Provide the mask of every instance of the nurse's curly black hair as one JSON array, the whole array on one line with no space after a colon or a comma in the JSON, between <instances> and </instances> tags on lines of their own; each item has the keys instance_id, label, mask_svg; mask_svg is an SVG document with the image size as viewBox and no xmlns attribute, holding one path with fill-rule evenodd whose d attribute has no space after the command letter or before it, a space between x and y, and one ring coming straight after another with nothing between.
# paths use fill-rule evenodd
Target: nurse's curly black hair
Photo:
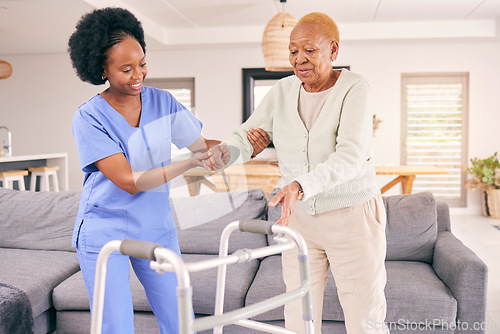
<instances>
[{"instance_id":1,"label":"nurse's curly black hair","mask_svg":"<svg viewBox=\"0 0 500 334\"><path fill-rule=\"evenodd\" d=\"M109 7L108 8L98 9L84 15L77 24L75 32L71 35L68 45L68 50L73 66L81 80L96 85L104 84L106 80L103 76L103 71L107 58L107 52L110 48L119 43L129 36L134 38L139 42L145 54L145 45L144 32L141 24L135 16L127 10L121 8Z\"/></svg>"}]
</instances>

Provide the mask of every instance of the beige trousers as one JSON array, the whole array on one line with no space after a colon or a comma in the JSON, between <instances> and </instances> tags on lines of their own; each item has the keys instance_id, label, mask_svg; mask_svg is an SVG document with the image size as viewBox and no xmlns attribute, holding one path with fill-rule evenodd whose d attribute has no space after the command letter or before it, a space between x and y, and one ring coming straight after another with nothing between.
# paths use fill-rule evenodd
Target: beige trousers
<instances>
[{"instance_id":1,"label":"beige trousers","mask_svg":"<svg viewBox=\"0 0 500 334\"><path fill-rule=\"evenodd\" d=\"M315 334L321 333L321 324L324 293L329 267L333 275L337 287L339 299L344 313L347 334L390 333L384 325L386 313L386 303L384 291L386 280L385 261L386 249L385 229L386 221L386 211L380 195L360 205L334 210L312 216L296 207L289 221L289 226L298 231L305 239L308 247L310 263L313 307L315 323ZM295 289L300 285L297 249L285 252L282 257L283 275L287 290ZM304 331L301 301L299 300L285 305L285 327L303 334Z\"/></svg>"}]
</instances>

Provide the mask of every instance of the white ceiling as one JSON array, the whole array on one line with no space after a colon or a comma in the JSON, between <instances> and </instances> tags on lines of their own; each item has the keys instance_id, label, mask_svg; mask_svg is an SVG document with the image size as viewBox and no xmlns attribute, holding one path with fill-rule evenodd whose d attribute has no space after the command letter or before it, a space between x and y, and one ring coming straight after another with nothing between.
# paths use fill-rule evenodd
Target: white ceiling
<instances>
[{"instance_id":1,"label":"white ceiling","mask_svg":"<svg viewBox=\"0 0 500 334\"><path fill-rule=\"evenodd\" d=\"M41 53L65 52L68 39L81 15L95 8L118 6L131 10L142 22L146 32L148 50L191 45L259 43L266 24L282 7L278 0L0 0L0 54ZM285 10L297 18L312 11L326 12L338 23L343 41L457 38L493 38L499 41L497 25L500 20L500 0L288 0Z\"/></svg>"}]
</instances>

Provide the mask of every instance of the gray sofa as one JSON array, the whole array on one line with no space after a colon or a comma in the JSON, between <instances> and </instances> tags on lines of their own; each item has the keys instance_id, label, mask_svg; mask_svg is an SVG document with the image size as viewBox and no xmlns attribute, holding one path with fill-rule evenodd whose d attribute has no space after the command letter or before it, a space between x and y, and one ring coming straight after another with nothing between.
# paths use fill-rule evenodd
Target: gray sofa
<instances>
[{"instance_id":1,"label":"gray sofa","mask_svg":"<svg viewBox=\"0 0 500 334\"><path fill-rule=\"evenodd\" d=\"M451 233L448 207L444 203L436 202L430 192L420 194L384 197L388 218L387 231L387 277L386 295L388 306L387 319L392 333L405 332L432 333L485 333L472 327L485 322L487 266ZM57 333L89 333L90 315L87 294L75 255L69 245L70 237L78 202L78 193L24 193L0 189L0 293L4 284L25 295L31 305L35 333L49 332L57 328ZM248 191L233 191L230 198L225 194L202 195L197 197L173 199L172 203L179 228L179 240L184 261L189 262L217 256L221 231L230 222L244 218L276 220L280 213L278 208L268 210L266 197L260 189ZM285 289L281 276L281 263L279 254L260 260L228 267L225 310L235 309L276 295ZM191 275L194 311L197 317L213 313L215 299L216 269ZM158 333L157 325L138 279L132 273L131 284L135 313L136 333ZM335 285L330 275L327 285L323 315L323 333L345 333L342 311L336 293ZM273 242L263 235L238 232L230 238L230 252L240 248L252 248L261 247ZM277 309L257 317L257 320L283 325L283 309ZM253 331L236 326L225 327L225 333L253 333ZM1 318L17 316L9 312L9 307L0 308ZM196 226L200 219L209 220L204 225Z\"/></svg>"},{"instance_id":2,"label":"gray sofa","mask_svg":"<svg viewBox=\"0 0 500 334\"><path fill-rule=\"evenodd\" d=\"M0 329L0 334L6 334L47 333L55 330L55 318L56 312L53 306L52 295L54 288L72 275L79 271L77 256L71 245L71 235L78 206L79 194L66 192L57 193L41 192L22 192L0 188Z\"/></svg>"}]
</instances>

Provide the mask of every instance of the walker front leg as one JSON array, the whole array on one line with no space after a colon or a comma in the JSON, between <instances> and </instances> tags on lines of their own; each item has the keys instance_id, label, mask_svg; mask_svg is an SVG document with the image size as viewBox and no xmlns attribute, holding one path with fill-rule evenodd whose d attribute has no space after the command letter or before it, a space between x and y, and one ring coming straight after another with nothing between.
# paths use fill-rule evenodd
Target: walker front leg
<instances>
[{"instance_id":1,"label":"walker front leg","mask_svg":"<svg viewBox=\"0 0 500 334\"><path fill-rule=\"evenodd\" d=\"M276 224L271 226L274 233L282 233L287 235L295 241L298 249L298 258L301 284L304 284L308 287L307 292L302 298L303 317L306 334L314 334L314 316L312 304L311 282L310 277L309 258L307 244L301 235L293 229Z\"/></svg>"},{"instance_id":2,"label":"walker front leg","mask_svg":"<svg viewBox=\"0 0 500 334\"><path fill-rule=\"evenodd\" d=\"M178 308L179 330L179 334L193 334L193 323L194 321L192 311L192 288L190 281L189 273L183 260L173 251L166 248L161 247L155 249L154 254L157 262L161 264L165 260L170 264L171 264L176 275L178 283L177 288Z\"/></svg>"}]
</instances>

